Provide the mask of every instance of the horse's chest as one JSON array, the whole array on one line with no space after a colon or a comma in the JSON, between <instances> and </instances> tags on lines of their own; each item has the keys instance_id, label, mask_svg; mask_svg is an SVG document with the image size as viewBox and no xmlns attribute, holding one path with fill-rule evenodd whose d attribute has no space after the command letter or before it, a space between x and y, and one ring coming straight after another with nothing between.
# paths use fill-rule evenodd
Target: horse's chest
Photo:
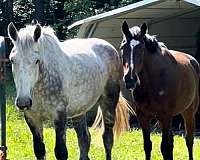
<instances>
[{"instance_id":1,"label":"horse's chest","mask_svg":"<svg viewBox=\"0 0 200 160\"><path fill-rule=\"evenodd\" d=\"M33 104L32 108L33 112L37 112L41 114L39 115L45 119L50 119L55 118L56 114L58 109L65 109L65 108L68 104L67 97L66 97L59 92L61 94L57 94L59 93L55 91L54 90L55 94L52 94L50 93L54 91L45 90L38 90L40 91L36 92L34 97L33 98Z\"/></svg>"}]
</instances>

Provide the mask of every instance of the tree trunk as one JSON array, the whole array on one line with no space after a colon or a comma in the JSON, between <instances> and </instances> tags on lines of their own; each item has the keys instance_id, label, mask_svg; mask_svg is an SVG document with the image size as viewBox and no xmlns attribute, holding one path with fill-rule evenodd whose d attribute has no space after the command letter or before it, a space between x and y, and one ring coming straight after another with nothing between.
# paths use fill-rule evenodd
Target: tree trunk
<instances>
[{"instance_id":1,"label":"tree trunk","mask_svg":"<svg viewBox=\"0 0 200 160\"><path fill-rule=\"evenodd\" d=\"M4 32L0 35L7 36L7 27L9 23L13 21L13 0L8 0L4 1L2 0L2 4L1 8L2 6L3 21L3 30L0 31L2 32Z\"/></svg>"},{"instance_id":2,"label":"tree trunk","mask_svg":"<svg viewBox=\"0 0 200 160\"><path fill-rule=\"evenodd\" d=\"M57 26L57 35L60 40L64 40L65 38L65 33L62 31L64 31L63 27L65 23L64 18L65 20L64 7L64 0L57 0L58 3L56 5L56 9L54 11L54 15L56 20Z\"/></svg>"},{"instance_id":3,"label":"tree trunk","mask_svg":"<svg viewBox=\"0 0 200 160\"><path fill-rule=\"evenodd\" d=\"M45 1L43 0L34 0L33 3L34 1L35 9L35 18L40 24L44 25L45 22L44 17L44 5Z\"/></svg>"}]
</instances>

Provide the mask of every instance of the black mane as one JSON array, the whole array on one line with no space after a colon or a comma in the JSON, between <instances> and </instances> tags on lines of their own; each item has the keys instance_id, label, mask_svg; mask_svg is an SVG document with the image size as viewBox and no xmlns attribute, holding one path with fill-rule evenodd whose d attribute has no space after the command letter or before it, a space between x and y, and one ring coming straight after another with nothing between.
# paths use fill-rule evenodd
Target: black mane
<instances>
[{"instance_id":1,"label":"black mane","mask_svg":"<svg viewBox=\"0 0 200 160\"><path fill-rule=\"evenodd\" d=\"M160 42L158 42L158 39L157 41L156 36L152 36L148 34L146 34L144 38L145 46L150 53L156 53L161 46L160 47Z\"/></svg>"},{"instance_id":2,"label":"black mane","mask_svg":"<svg viewBox=\"0 0 200 160\"><path fill-rule=\"evenodd\" d=\"M155 35L149 35L147 32L144 37L144 40L145 46L149 52L153 54L157 53L160 49L162 47L167 48L163 42L160 42L157 40ZM140 31L140 27L136 26L135 26L131 28L130 27L130 31L132 35L133 39L137 39L138 35L140 35L141 29Z\"/></svg>"}]
</instances>

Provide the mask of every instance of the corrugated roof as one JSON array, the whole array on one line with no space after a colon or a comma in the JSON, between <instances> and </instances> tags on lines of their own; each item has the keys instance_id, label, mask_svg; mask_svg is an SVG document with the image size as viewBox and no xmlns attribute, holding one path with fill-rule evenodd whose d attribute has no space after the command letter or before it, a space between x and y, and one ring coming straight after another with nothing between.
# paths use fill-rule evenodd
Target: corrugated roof
<instances>
[{"instance_id":1,"label":"corrugated roof","mask_svg":"<svg viewBox=\"0 0 200 160\"><path fill-rule=\"evenodd\" d=\"M184 1L195 5L200 6L200 0L184 0Z\"/></svg>"},{"instance_id":2,"label":"corrugated roof","mask_svg":"<svg viewBox=\"0 0 200 160\"><path fill-rule=\"evenodd\" d=\"M70 29L76 26L78 26L84 23L88 23L94 21L100 20L105 18L117 16L121 14L122 12L123 14L128 12L134 9L138 8L148 5L152 4L150 5L154 5L153 4L160 1L161 0L144 0L130 5L129 5L116 9L100 14L93 16L90 17L76 22L69 26L68 29Z\"/></svg>"},{"instance_id":3,"label":"corrugated roof","mask_svg":"<svg viewBox=\"0 0 200 160\"><path fill-rule=\"evenodd\" d=\"M171 0L145 0L129 5L110 11L100 14L84 19L76 22L69 26L68 29L70 29L76 26L79 26L83 24L87 24L92 23L103 20L111 18L118 17L124 14L126 14L130 12L138 10L142 8L149 7L160 3L160 4L167 1L173 1ZM195 5L200 6L200 0L173 0L176 2L182 1Z\"/></svg>"}]
</instances>

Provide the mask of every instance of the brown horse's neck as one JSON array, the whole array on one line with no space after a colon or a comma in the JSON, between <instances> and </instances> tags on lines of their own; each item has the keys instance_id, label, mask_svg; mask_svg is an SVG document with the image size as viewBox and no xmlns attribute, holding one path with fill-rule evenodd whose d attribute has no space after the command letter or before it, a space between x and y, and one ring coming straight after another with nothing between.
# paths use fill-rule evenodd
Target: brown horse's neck
<instances>
[{"instance_id":1,"label":"brown horse's neck","mask_svg":"<svg viewBox=\"0 0 200 160\"><path fill-rule=\"evenodd\" d=\"M158 53L148 53L150 52L147 50L145 50L144 57L143 66L141 71L138 76L139 76L140 82L140 86L137 86L136 90L135 91L135 97L139 97L134 99L138 100L140 103L147 102L145 103L150 103L151 100L156 99L158 90L162 90L162 84L152 84L159 79L162 79L162 72L164 72L162 68L163 68L162 64L162 58L164 59L163 55L160 53L159 52L161 52L161 50L159 50L158 49ZM164 84L164 79L163 82Z\"/></svg>"}]
</instances>

